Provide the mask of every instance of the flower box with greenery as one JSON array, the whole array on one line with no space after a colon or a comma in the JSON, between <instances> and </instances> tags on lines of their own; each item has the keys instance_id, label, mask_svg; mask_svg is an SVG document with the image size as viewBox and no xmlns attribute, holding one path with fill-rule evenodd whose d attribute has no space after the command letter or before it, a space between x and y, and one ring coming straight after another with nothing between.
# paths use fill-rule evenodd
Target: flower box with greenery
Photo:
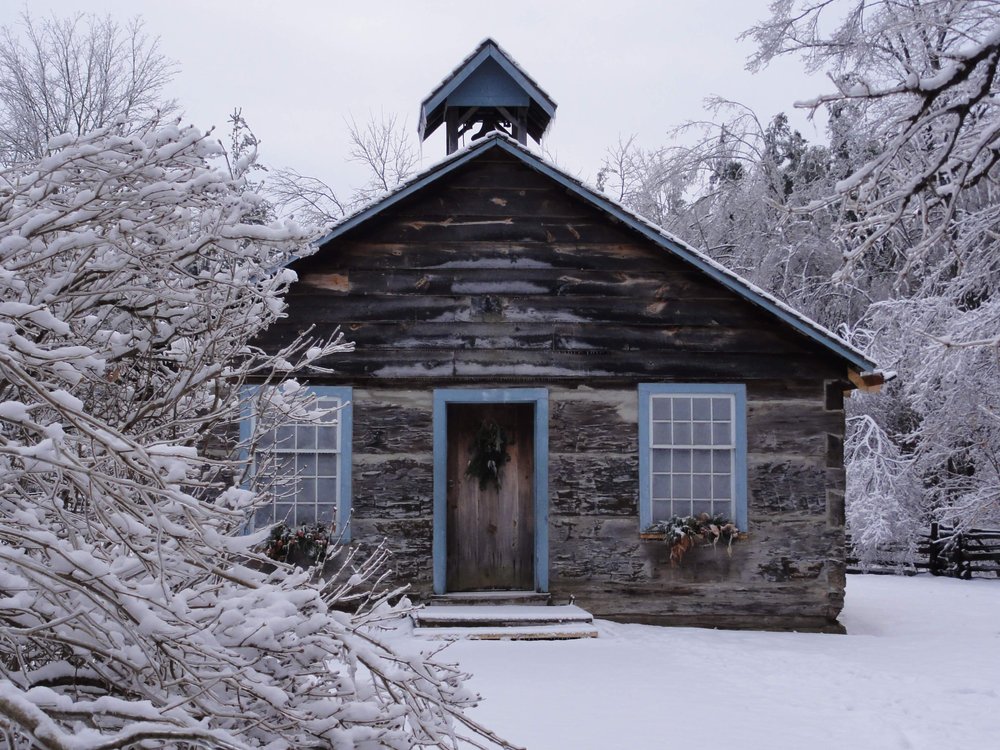
<instances>
[{"instance_id":1,"label":"flower box with greenery","mask_svg":"<svg viewBox=\"0 0 1000 750\"><path fill-rule=\"evenodd\" d=\"M746 533L741 533L735 524L723 515L711 516L705 512L697 516L674 516L667 520L654 522L639 535L643 541L663 541L670 549L669 557L671 565L675 566L679 565L688 551L695 546L715 546L720 540L726 544L727 552L731 553L731 548L734 541L746 537Z\"/></svg>"},{"instance_id":2,"label":"flower box with greenery","mask_svg":"<svg viewBox=\"0 0 1000 750\"><path fill-rule=\"evenodd\" d=\"M265 554L273 560L304 568L308 568L325 562L329 551L335 543L330 525L320 523L299 525L297 528L283 523L278 523L271 529L265 548Z\"/></svg>"}]
</instances>

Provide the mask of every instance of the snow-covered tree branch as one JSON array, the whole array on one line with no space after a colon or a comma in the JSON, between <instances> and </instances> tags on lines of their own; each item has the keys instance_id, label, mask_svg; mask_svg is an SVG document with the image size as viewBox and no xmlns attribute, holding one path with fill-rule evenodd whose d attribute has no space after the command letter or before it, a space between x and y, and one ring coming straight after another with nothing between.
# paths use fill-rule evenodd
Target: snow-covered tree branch
<instances>
[{"instance_id":1,"label":"snow-covered tree branch","mask_svg":"<svg viewBox=\"0 0 1000 750\"><path fill-rule=\"evenodd\" d=\"M237 534L261 497L240 484L242 465L225 430L239 419L241 386L249 380L279 384L290 370L305 371L350 349L339 335L327 340L294 342L275 360L254 349L253 337L282 313L281 294L295 276L282 266L292 253L304 253L306 235L294 226L252 223L262 200L246 187L244 174L252 159L235 160L236 175L220 167L221 146L195 130L173 126L158 128L113 127L53 141L42 159L0 171L0 727L12 748L212 747L454 747L461 732L479 746L496 739L462 714L475 701L454 669L417 653L404 653L380 628L405 611L378 588L383 551L366 560L341 551L341 573L327 579L271 562L257 552L262 536ZM305 408L306 389L286 380L268 391L271 407L293 415ZM206 437L215 434L222 449L203 456Z\"/></svg>"},{"instance_id":2,"label":"snow-covered tree branch","mask_svg":"<svg viewBox=\"0 0 1000 750\"><path fill-rule=\"evenodd\" d=\"M772 18L747 32L760 46L750 65L754 69L783 54L799 54L812 69L826 69L837 90L797 105L809 108L853 106L870 142L878 144L868 159L856 165L825 200L841 205L843 225L853 241L845 256L849 264L893 241L908 245L902 273L923 273L919 268L949 252L960 263L983 230L1000 219L996 201L983 198L996 189L1000 156L1000 82L996 76L1000 57L1000 6L995 0L908 0L902 3L879 0L804 2L781 0L772 4Z\"/></svg>"}]
</instances>

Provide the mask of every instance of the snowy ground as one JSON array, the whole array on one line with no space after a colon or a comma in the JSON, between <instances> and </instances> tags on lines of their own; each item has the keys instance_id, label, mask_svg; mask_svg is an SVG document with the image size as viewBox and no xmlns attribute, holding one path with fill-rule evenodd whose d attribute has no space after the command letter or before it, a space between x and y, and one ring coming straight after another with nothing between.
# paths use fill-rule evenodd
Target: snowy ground
<instances>
[{"instance_id":1,"label":"snowy ground","mask_svg":"<svg viewBox=\"0 0 1000 750\"><path fill-rule=\"evenodd\" d=\"M515 743L534 750L631 750L683 748L739 748L743 750L863 750L1000 748L1000 580L959 581L929 577L850 576L843 622L850 635L733 632L599 623L598 639L566 642L458 642L444 652L474 675L472 685L485 699L472 715Z\"/></svg>"}]
</instances>

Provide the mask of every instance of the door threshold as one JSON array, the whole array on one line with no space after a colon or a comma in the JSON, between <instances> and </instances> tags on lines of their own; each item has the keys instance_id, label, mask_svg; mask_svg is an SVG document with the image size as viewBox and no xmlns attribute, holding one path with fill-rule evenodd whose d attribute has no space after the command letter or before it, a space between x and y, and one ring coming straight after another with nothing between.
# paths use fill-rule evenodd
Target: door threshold
<instances>
[{"instance_id":1,"label":"door threshold","mask_svg":"<svg viewBox=\"0 0 1000 750\"><path fill-rule=\"evenodd\" d=\"M490 605L508 605L512 604L544 606L550 604L550 594L526 590L487 590L485 591L473 591L451 592L432 596L430 601L435 604L471 605L475 604Z\"/></svg>"}]
</instances>

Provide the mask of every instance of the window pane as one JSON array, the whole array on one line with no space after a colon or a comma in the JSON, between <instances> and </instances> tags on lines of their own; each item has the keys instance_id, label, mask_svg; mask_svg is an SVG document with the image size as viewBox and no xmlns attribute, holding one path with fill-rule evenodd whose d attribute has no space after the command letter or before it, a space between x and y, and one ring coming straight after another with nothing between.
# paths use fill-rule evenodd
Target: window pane
<instances>
[{"instance_id":1,"label":"window pane","mask_svg":"<svg viewBox=\"0 0 1000 750\"><path fill-rule=\"evenodd\" d=\"M731 419L731 400L728 398L712 398L713 419L718 420L725 420L727 421Z\"/></svg>"},{"instance_id":2,"label":"window pane","mask_svg":"<svg viewBox=\"0 0 1000 750\"><path fill-rule=\"evenodd\" d=\"M732 501L715 501L713 504L713 514L721 515L731 521L734 520L733 516Z\"/></svg>"},{"instance_id":3,"label":"window pane","mask_svg":"<svg viewBox=\"0 0 1000 750\"><path fill-rule=\"evenodd\" d=\"M336 409L340 404L339 399L333 398L325 398L319 400L319 406L324 409L330 409L330 411L322 416L318 421L323 424L337 424L340 411Z\"/></svg>"},{"instance_id":4,"label":"window pane","mask_svg":"<svg viewBox=\"0 0 1000 750\"><path fill-rule=\"evenodd\" d=\"M713 445L728 445L732 443L731 428L731 422L713 423L714 442L713 440Z\"/></svg>"},{"instance_id":5,"label":"window pane","mask_svg":"<svg viewBox=\"0 0 1000 750\"><path fill-rule=\"evenodd\" d=\"M696 498L712 499L712 479L711 475L705 475L697 474L692 476L692 498Z\"/></svg>"},{"instance_id":6,"label":"window pane","mask_svg":"<svg viewBox=\"0 0 1000 750\"><path fill-rule=\"evenodd\" d=\"M652 521L663 521L668 520L673 514L671 501L659 500L654 500L652 503Z\"/></svg>"},{"instance_id":7,"label":"window pane","mask_svg":"<svg viewBox=\"0 0 1000 750\"><path fill-rule=\"evenodd\" d=\"M691 469L691 450L672 450L673 471L678 472L689 472Z\"/></svg>"},{"instance_id":8,"label":"window pane","mask_svg":"<svg viewBox=\"0 0 1000 750\"><path fill-rule=\"evenodd\" d=\"M318 456L317 476L337 476L337 463L338 455L331 453L319 453Z\"/></svg>"},{"instance_id":9,"label":"window pane","mask_svg":"<svg viewBox=\"0 0 1000 750\"><path fill-rule=\"evenodd\" d=\"M693 444L700 445L711 445L711 437L712 425L706 422L704 423L695 423L693 426Z\"/></svg>"},{"instance_id":10,"label":"window pane","mask_svg":"<svg viewBox=\"0 0 1000 750\"><path fill-rule=\"evenodd\" d=\"M670 498L670 475L654 475L652 478L652 498Z\"/></svg>"},{"instance_id":11,"label":"window pane","mask_svg":"<svg viewBox=\"0 0 1000 750\"><path fill-rule=\"evenodd\" d=\"M692 401L692 415L694 420L700 420L707 421L711 419L711 398L694 398Z\"/></svg>"},{"instance_id":12,"label":"window pane","mask_svg":"<svg viewBox=\"0 0 1000 750\"><path fill-rule=\"evenodd\" d=\"M297 443L296 448L299 450L311 450L316 448L316 428L312 426L300 426L296 428L297 438Z\"/></svg>"},{"instance_id":13,"label":"window pane","mask_svg":"<svg viewBox=\"0 0 1000 750\"><path fill-rule=\"evenodd\" d=\"M275 520L281 522L285 522L289 524L294 524L293 506L290 504L280 503L275 505Z\"/></svg>"},{"instance_id":14,"label":"window pane","mask_svg":"<svg viewBox=\"0 0 1000 750\"><path fill-rule=\"evenodd\" d=\"M287 454L280 454L275 457L274 466L274 472L279 476L284 477L288 477L293 475L295 471L295 456Z\"/></svg>"},{"instance_id":15,"label":"window pane","mask_svg":"<svg viewBox=\"0 0 1000 750\"><path fill-rule=\"evenodd\" d=\"M654 445L671 445L671 427L670 423L654 423L652 431L652 440Z\"/></svg>"},{"instance_id":16,"label":"window pane","mask_svg":"<svg viewBox=\"0 0 1000 750\"><path fill-rule=\"evenodd\" d=\"M687 445L691 445L691 427L690 423L674 423L673 430L673 444L678 446Z\"/></svg>"},{"instance_id":17,"label":"window pane","mask_svg":"<svg viewBox=\"0 0 1000 750\"><path fill-rule=\"evenodd\" d=\"M318 433L317 440L317 447L321 449L335 451L339 449L338 440L338 428L334 427L320 427L316 429Z\"/></svg>"},{"instance_id":18,"label":"window pane","mask_svg":"<svg viewBox=\"0 0 1000 750\"><path fill-rule=\"evenodd\" d=\"M310 477L316 476L317 462L317 458L316 454L298 454L297 459L297 471L299 476Z\"/></svg>"},{"instance_id":19,"label":"window pane","mask_svg":"<svg viewBox=\"0 0 1000 750\"><path fill-rule=\"evenodd\" d=\"M711 515L712 513L712 505L711 501L701 500L697 500L692 503L692 515L697 516L703 513Z\"/></svg>"},{"instance_id":20,"label":"window pane","mask_svg":"<svg viewBox=\"0 0 1000 750\"><path fill-rule=\"evenodd\" d=\"M285 425L277 428L276 432L277 436L276 441L276 447L280 450L291 450L295 448L294 433L294 427Z\"/></svg>"},{"instance_id":21,"label":"window pane","mask_svg":"<svg viewBox=\"0 0 1000 750\"><path fill-rule=\"evenodd\" d=\"M731 472L731 457L732 455L730 450L712 450L713 458L713 471L718 472Z\"/></svg>"},{"instance_id":22,"label":"window pane","mask_svg":"<svg viewBox=\"0 0 1000 750\"><path fill-rule=\"evenodd\" d=\"M673 397L673 418L677 420L689 420L691 416L691 399L686 397Z\"/></svg>"},{"instance_id":23,"label":"window pane","mask_svg":"<svg viewBox=\"0 0 1000 750\"><path fill-rule=\"evenodd\" d=\"M314 524L316 521L316 509L314 504L298 504L296 507L296 525L309 524Z\"/></svg>"},{"instance_id":24,"label":"window pane","mask_svg":"<svg viewBox=\"0 0 1000 750\"><path fill-rule=\"evenodd\" d=\"M316 499L316 479L309 479L301 480L298 484L295 500L297 504L306 503L314 503Z\"/></svg>"},{"instance_id":25,"label":"window pane","mask_svg":"<svg viewBox=\"0 0 1000 750\"><path fill-rule=\"evenodd\" d=\"M652 471L657 472L670 471L671 465L671 451L666 449L652 449Z\"/></svg>"},{"instance_id":26,"label":"window pane","mask_svg":"<svg viewBox=\"0 0 1000 750\"><path fill-rule=\"evenodd\" d=\"M652 416L654 420L671 420L671 399L667 397L652 397Z\"/></svg>"},{"instance_id":27,"label":"window pane","mask_svg":"<svg viewBox=\"0 0 1000 750\"><path fill-rule=\"evenodd\" d=\"M258 450L261 451L269 450L272 446L275 440L275 430L268 430L261 435L258 444Z\"/></svg>"},{"instance_id":28,"label":"window pane","mask_svg":"<svg viewBox=\"0 0 1000 750\"><path fill-rule=\"evenodd\" d=\"M690 475L672 475L672 497L679 499L687 499L691 497L691 479Z\"/></svg>"},{"instance_id":29,"label":"window pane","mask_svg":"<svg viewBox=\"0 0 1000 750\"><path fill-rule=\"evenodd\" d=\"M732 480L731 475L713 475L713 497L716 499L731 499L731 486Z\"/></svg>"},{"instance_id":30,"label":"window pane","mask_svg":"<svg viewBox=\"0 0 1000 750\"><path fill-rule=\"evenodd\" d=\"M333 523L336 519L336 506L332 504L318 504L317 511L317 522L328 524Z\"/></svg>"},{"instance_id":31,"label":"window pane","mask_svg":"<svg viewBox=\"0 0 1000 750\"><path fill-rule=\"evenodd\" d=\"M330 478L322 479L322 478L317 481L317 497L319 502L335 502L337 498L337 482L336 478Z\"/></svg>"},{"instance_id":32,"label":"window pane","mask_svg":"<svg viewBox=\"0 0 1000 750\"><path fill-rule=\"evenodd\" d=\"M692 452L693 460L693 471L703 473L711 473L712 469L711 463L712 461L712 451L708 450L695 450Z\"/></svg>"}]
</instances>

